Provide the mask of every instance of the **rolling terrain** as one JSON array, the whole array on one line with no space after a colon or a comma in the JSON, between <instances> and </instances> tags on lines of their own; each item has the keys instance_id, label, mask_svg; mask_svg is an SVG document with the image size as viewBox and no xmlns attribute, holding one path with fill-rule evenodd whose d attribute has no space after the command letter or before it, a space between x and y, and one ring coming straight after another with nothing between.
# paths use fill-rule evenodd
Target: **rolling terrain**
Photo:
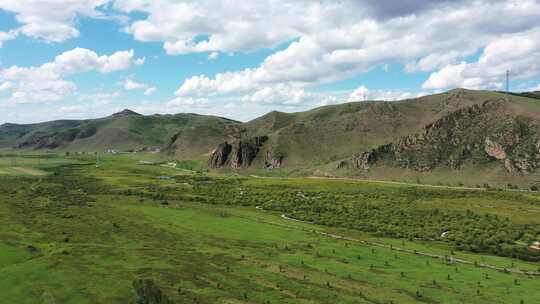
<instances>
[{"instance_id":1,"label":"rolling terrain","mask_svg":"<svg viewBox=\"0 0 540 304\"><path fill-rule=\"evenodd\" d=\"M403 102L365 102L323 107L300 113L273 112L245 124L217 117L188 114L143 116L128 110L99 120L53 122L34 125L3 125L2 141L15 149L0 149L0 290L6 303L432 303L536 303L540 296L536 287L540 278L540 251L534 248L540 240L540 195L535 191L516 189L521 179L534 184L538 162L538 100L489 92L458 90ZM104 154L98 163L93 155L68 154L64 151L102 151L112 144L118 149L140 149L154 145L166 148L163 153ZM351 176L355 179L283 177L295 168L304 168L301 174L312 175L317 171ZM473 183L491 181L485 177L498 176L498 189ZM87 137L79 135L89 126L95 126L97 132ZM207 171L193 164L205 164L214 169ZM77 133L76 137L65 139L64 133ZM423 179L410 181L414 173Z\"/></svg>"},{"instance_id":2,"label":"rolling terrain","mask_svg":"<svg viewBox=\"0 0 540 304\"><path fill-rule=\"evenodd\" d=\"M218 117L184 113L173 115L158 115L144 116L129 110L125 110L105 118L86 120L61 120L27 125L7 124L0 126L0 147L6 148L8 147L26 150L51 150L74 151L103 151L107 149L126 150L136 150L148 147L164 147L169 143L173 135L183 130L193 130L201 127L208 128L220 128L237 122L227 119Z\"/></svg>"},{"instance_id":3,"label":"rolling terrain","mask_svg":"<svg viewBox=\"0 0 540 304\"><path fill-rule=\"evenodd\" d=\"M321 107L306 112L292 113L272 112L244 124L244 137L267 136L268 140L261 149L261 153L253 164L262 165L267 155L278 155L283 166L289 167L308 166L314 166L348 158L357 153L407 135L419 130L424 126L445 115L461 108L477 104L499 94L488 92L477 92L462 90L457 90L446 93L422 97L417 99L394 102L375 101L357 102Z\"/></svg>"},{"instance_id":4,"label":"rolling terrain","mask_svg":"<svg viewBox=\"0 0 540 304\"><path fill-rule=\"evenodd\" d=\"M123 150L138 150L148 147L160 147L168 157L181 161L195 161L202 167L229 171L266 172L263 174L301 175L354 176L368 178L415 180L420 178L434 182L461 175L461 181L451 181L456 184L467 180L470 186L487 183L500 184L512 183L529 186L536 182L536 170L540 163L540 104L538 92L507 94L499 92L457 89L448 92L395 102L378 101L356 102L326 106L304 112L288 113L274 111L248 122L243 123L219 117L191 114L161 115L143 116L128 110L101 119L78 121L59 121L30 125L6 124L0 127L0 147L14 147L18 149L53 149L71 151L103 151L108 148Z\"/></svg>"},{"instance_id":5,"label":"rolling terrain","mask_svg":"<svg viewBox=\"0 0 540 304\"><path fill-rule=\"evenodd\" d=\"M308 175L320 170L331 175L359 175L368 177L373 174L368 169L374 166L374 174L384 168L407 172L418 173L449 169L456 171L478 168L499 168L496 174L501 181L507 177L535 174L539 152L536 144L539 132L540 105L536 92L511 95L495 92L457 89L444 93L395 102L374 101L349 103L322 107L305 112L293 113L272 112L248 122L229 125L228 129L217 129L204 127L179 132L168 149L179 159L197 159L213 168L230 168L256 171L265 168L290 172L296 169ZM376 162L373 155L388 145L401 146L400 158L391 162ZM426 134L430 129L429 138L420 143L419 138ZM416 144L403 145L408 141Z\"/></svg>"},{"instance_id":6,"label":"rolling terrain","mask_svg":"<svg viewBox=\"0 0 540 304\"><path fill-rule=\"evenodd\" d=\"M22 154L0 157L0 170L9 169L15 157L18 166L46 173L40 176L7 170L7 174L0 175L0 303L224 303L502 303L536 303L539 298L540 252L528 248L540 235L540 198L537 193L434 187L346 180L327 180L304 178L258 178L224 174L203 174L164 165L157 155L139 154L106 155L97 168L92 156L56 154Z\"/></svg>"}]
</instances>

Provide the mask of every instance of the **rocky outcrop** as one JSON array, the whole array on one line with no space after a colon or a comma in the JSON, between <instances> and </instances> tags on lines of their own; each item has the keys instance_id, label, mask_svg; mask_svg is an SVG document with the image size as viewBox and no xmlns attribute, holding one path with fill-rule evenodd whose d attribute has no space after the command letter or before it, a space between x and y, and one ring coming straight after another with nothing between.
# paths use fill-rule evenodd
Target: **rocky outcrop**
<instances>
[{"instance_id":1,"label":"rocky outcrop","mask_svg":"<svg viewBox=\"0 0 540 304\"><path fill-rule=\"evenodd\" d=\"M501 145L493 141L492 141L489 137L485 139L485 150L488 155L497 159L505 159L507 158L507 154L504 149Z\"/></svg>"},{"instance_id":2,"label":"rocky outcrop","mask_svg":"<svg viewBox=\"0 0 540 304\"><path fill-rule=\"evenodd\" d=\"M265 165L266 169L274 169L279 168L283 165L284 155L281 153L276 152L268 151L265 158Z\"/></svg>"},{"instance_id":3,"label":"rocky outcrop","mask_svg":"<svg viewBox=\"0 0 540 304\"><path fill-rule=\"evenodd\" d=\"M236 168L249 167L257 155L259 150L267 139L266 137L255 137L248 140L240 140L237 144L233 146L233 150L231 160L231 167Z\"/></svg>"},{"instance_id":4,"label":"rocky outcrop","mask_svg":"<svg viewBox=\"0 0 540 304\"><path fill-rule=\"evenodd\" d=\"M464 108L450 113L423 128L422 132L406 136L392 143L380 146L353 157L353 164L357 169L367 170L376 163L386 161L391 165L421 171L429 171L442 166L458 169L466 163L481 164L500 160L502 166L510 173L525 173L534 171L540 164L540 144L537 133L537 125L530 119L516 115L512 112L507 101L503 100L491 100L480 104Z\"/></svg>"},{"instance_id":5,"label":"rocky outcrop","mask_svg":"<svg viewBox=\"0 0 540 304\"><path fill-rule=\"evenodd\" d=\"M336 166L336 169L341 169L345 168L349 166L349 162L344 160L340 161L339 162Z\"/></svg>"},{"instance_id":6,"label":"rocky outcrop","mask_svg":"<svg viewBox=\"0 0 540 304\"><path fill-rule=\"evenodd\" d=\"M216 149L212 151L211 156L209 162L209 167L214 168L219 168L225 165L229 157L232 150L232 145L227 142L226 142L219 144L217 148Z\"/></svg>"},{"instance_id":7,"label":"rocky outcrop","mask_svg":"<svg viewBox=\"0 0 540 304\"><path fill-rule=\"evenodd\" d=\"M388 143L387 145L383 145L371 150L364 152L357 156L353 158L352 162L354 167L360 169L364 170L368 170L372 164L376 163L379 160L392 153L393 145Z\"/></svg>"},{"instance_id":8,"label":"rocky outcrop","mask_svg":"<svg viewBox=\"0 0 540 304\"><path fill-rule=\"evenodd\" d=\"M227 142L221 143L217 148L212 151L208 164L210 168L221 168L227 166L234 168L245 168L250 166L258 154L261 148L268 139L266 136L256 136L251 138L235 140L231 143Z\"/></svg>"}]
</instances>

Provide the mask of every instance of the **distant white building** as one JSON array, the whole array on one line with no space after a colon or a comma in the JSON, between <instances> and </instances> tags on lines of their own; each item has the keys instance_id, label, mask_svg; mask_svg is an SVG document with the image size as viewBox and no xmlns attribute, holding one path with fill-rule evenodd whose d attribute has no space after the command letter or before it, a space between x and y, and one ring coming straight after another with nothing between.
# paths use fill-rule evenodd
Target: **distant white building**
<instances>
[{"instance_id":1,"label":"distant white building","mask_svg":"<svg viewBox=\"0 0 540 304\"><path fill-rule=\"evenodd\" d=\"M159 147L148 147L146 150L147 152L152 153L159 153L161 152L161 148Z\"/></svg>"}]
</instances>

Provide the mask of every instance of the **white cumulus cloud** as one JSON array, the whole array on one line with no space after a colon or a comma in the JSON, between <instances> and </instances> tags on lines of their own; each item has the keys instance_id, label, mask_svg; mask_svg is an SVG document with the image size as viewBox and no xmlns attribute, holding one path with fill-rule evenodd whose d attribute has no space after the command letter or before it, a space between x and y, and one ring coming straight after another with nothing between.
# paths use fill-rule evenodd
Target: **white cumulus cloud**
<instances>
[{"instance_id":1,"label":"white cumulus cloud","mask_svg":"<svg viewBox=\"0 0 540 304\"><path fill-rule=\"evenodd\" d=\"M180 108L196 108L201 104L211 104L228 113L219 103L241 105L252 114L271 107L302 109L309 106L367 99L393 100L414 97L422 93L399 90L372 90L359 88L353 92L320 93L317 86L350 78L380 68L393 67L387 76L392 78L401 64L408 73L432 73L422 86L426 90L438 90L456 87L481 88L502 88L505 70L510 70L513 80L536 81L540 75L540 35L540 0L429 0L407 1L347 0L337 1L283 0L237 1L203 0L75 0L52 1L30 0L0 0L0 9L11 12L19 25L0 33L0 45L21 35L48 42L61 42L80 35L78 27L82 18L122 18L121 30L141 42L158 42L169 55L204 53L209 61L223 54L241 54L261 50L270 53L260 64L247 68L193 76L182 80L172 101ZM84 49L74 49L58 56L56 60L38 67L16 67L0 70L0 88L9 93L11 100L20 102L33 99L54 100L76 92L77 87L64 76L87 71L106 73L126 69L132 64L143 65L146 58L135 59L132 51L124 51L106 56ZM155 93L155 87L148 85L136 89L148 95ZM469 59L478 54L479 60Z\"/></svg>"},{"instance_id":2,"label":"white cumulus cloud","mask_svg":"<svg viewBox=\"0 0 540 304\"><path fill-rule=\"evenodd\" d=\"M77 86L73 82L63 79L64 76L76 73L80 73L94 70L103 73L109 73L115 71L126 69L130 66L131 60L134 54L133 50L116 52L111 55L104 55L100 56L91 50L80 48L76 48L65 52L55 57L54 61L35 67L22 67L14 66L4 69L0 69L0 84L5 90L10 92L10 101L16 103L22 103L46 101L56 101L61 99L76 92Z\"/></svg>"},{"instance_id":3,"label":"white cumulus cloud","mask_svg":"<svg viewBox=\"0 0 540 304\"><path fill-rule=\"evenodd\" d=\"M130 79L128 79L124 81L124 89L127 90L131 90L144 89L148 87L148 85L136 82Z\"/></svg>"},{"instance_id":4,"label":"white cumulus cloud","mask_svg":"<svg viewBox=\"0 0 540 304\"><path fill-rule=\"evenodd\" d=\"M429 80L423 87L436 89L457 84L465 84L472 87L494 86L497 81L490 76L488 80L479 80L486 77L460 75L463 68L460 62L469 56L483 49L486 56L499 49L499 56L505 55L502 45L494 45L501 37L527 35L540 21L540 2L532 0L517 1L475 1L471 3L446 1L444 5L424 9L409 15L379 19L371 17L361 8L352 12L351 8L362 1L343 1L336 3L319 2L312 5L305 3L307 15L318 23L307 28L293 22L298 37L284 49L270 55L257 67L231 72L218 73L214 76L200 75L187 79L177 90L177 96L211 96L229 94L252 94L257 91L280 84L307 88L348 78L366 72L391 60L407 64L406 70L412 72L420 71L427 72L440 69L440 76ZM215 50L224 51L239 50L222 46L211 47L212 37L189 45L183 44L181 53ZM192 12L190 22L199 21L205 24L206 2L192 7L198 14ZM520 52L532 55L540 48L535 44L523 44L522 39L518 39ZM221 42L229 34L226 27L220 27L215 37L221 37ZM521 77L531 77L540 73L530 67ZM146 22L159 22L150 15ZM280 23L287 27L290 21L285 13L286 22ZM293 1L290 6L300 5L300 1ZM168 39L167 37L156 36L152 39ZM184 26L173 30L184 32ZM455 78L443 76L452 74ZM491 75L495 68L490 68ZM505 19L509 22L498 22Z\"/></svg>"},{"instance_id":5,"label":"white cumulus cloud","mask_svg":"<svg viewBox=\"0 0 540 304\"><path fill-rule=\"evenodd\" d=\"M131 79L127 79L123 81L123 86L125 90L144 90L144 95L149 96L153 94L154 94L157 89L155 87L151 86L148 84L137 82Z\"/></svg>"},{"instance_id":6,"label":"white cumulus cloud","mask_svg":"<svg viewBox=\"0 0 540 304\"><path fill-rule=\"evenodd\" d=\"M12 40L16 38L18 34L17 31L12 31L14 30L6 32L0 31L0 49L6 41Z\"/></svg>"},{"instance_id":7,"label":"white cumulus cloud","mask_svg":"<svg viewBox=\"0 0 540 304\"><path fill-rule=\"evenodd\" d=\"M266 104L283 104L287 105L302 104L312 100L318 96L313 93L307 92L303 89L290 86L282 85L277 85L270 87L265 87L257 91L252 94L246 95L242 98L242 101L247 102L259 103Z\"/></svg>"},{"instance_id":8,"label":"white cumulus cloud","mask_svg":"<svg viewBox=\"0 0 540 304\"><path fill-rule=\"evenodd\" d=\"M61 42L71 38L78 37L80 33L76 26L76 21L80 17L105 18L104 14L98 10L99 7L109 2L109 0L73 0L51 1L27 0L2 0L0 3L0 9L2 9L15 14L15 19L22 25L15 29L16 32L30 37L50 42Z\"/></svg>"},{"instance_id":9,"label":"white cumulus cloud","mask_svg":"<svg viewBox=\"0 0 540 304\"><path fill-rule=\"evenodd\" d=\"M148 96L153 95L156 91L157 90L156 87L150 87L146 89L145 88L144 95Z\"/></svg>"},{"instance_id":10,"label":"white cumulus cloud","mask_svg":"<svg viewBox=\"0 0 540 304\"><path fill-rule=\"evenodd\" d=\"M218 58L219 54L219 52L212 52L208 55L208 59L210 60L214 60Z\"/></svg>"},{"instance_id":11,"label":"white cumulus cloud","mask_svg":"<svg viewBox=\"0 0 540 304\"><path fill-rule=\"evenodd\" d=\"M146 60L146 57L141 57L143 58L139 58L134 61L135 65L138 65L139 66L144 64Z\"/></svg>"},{"instance_id":12,"label":"white cumulus cloud","mask_svg":"<svg viewBox=\"0 0 540 304\"><path fill-rule=\"evenodd\" d=\"M464 62L457 64L450 64L431 74L427 81L423 84L423 88L428 89L445 89L455 87L461 87L475 89L500 89L504 87L506 71L509 71L513 79L526 79L540 75L540 36L540 26L527 31L503 36L492 41L485 47L478 61L470 63Z\"/></svg>"},{"instance_id":13,"label":"white cumulus cloud","mask_svg":"<svg viewBox=\"0 0 540 304\"><path fill-rule=\"evenodd\" d=\"M368 100L368 99L370 95L370 91L367 87L363 86L360 86L360 87L356 89L349 95L348 100L348 101L352 102L353 101L363 101Z\"/></svg>"},{"instance_id":14,"label":"white cumulus cloud","mask_svg":"<svg viewBox=\"0 0 540 304\"><path fill-rule=\"evenodd\" d=\"M174 107L178 108L178 107L182 108L188 107L205 108L209 106L209 102L208 99L204 98L187 98L177 97L167 102L166 105L169 107Z\"/></svg>"},{"instance_id":15,"label":"white cumulus cloud","mask_svg":"<svg viewBox=\"0 0 540 304\"><path fill-rule=\"evenodd\" d=\"M370 90L365 86L361 86L351 92L347 100L349 102L362 101L371 100L394 101L424 96L428 94L427 92L414 92L399 90Z\"/></svg>"}]
</instances>

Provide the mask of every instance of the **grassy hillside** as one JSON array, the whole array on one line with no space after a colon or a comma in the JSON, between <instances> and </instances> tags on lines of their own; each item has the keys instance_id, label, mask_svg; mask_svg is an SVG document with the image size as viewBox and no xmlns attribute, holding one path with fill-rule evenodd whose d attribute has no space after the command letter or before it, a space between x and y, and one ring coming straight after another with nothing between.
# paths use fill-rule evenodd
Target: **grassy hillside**
<instances>
[{"instance_id":1,"label":"grassy hillside","mask_svg":"<svg viewBox=\"0 0 540 304\"><path fill-rule=\"evenodd\" d=\"M241 123L225 119L217 119L211 116L201 116L200 119L194 122L188 127L183 128L177 131L171 138L166 152L172 154L177 160L198 160L205 164L210 156L209 153L213 149L220 143L227 140L232 140L236 135L241 133Z\"/></svg>"},{"instance_id":2,"label":"grassy hillside","mask_svg":"<svg viewBox=\"0 0 540 304\"><path fill-rule=\"evenodd\" d=\"M390 139L384 144L358 154L352 160L353 171L366 177L388 179L410 179L434 180L438 179L437 183L465 183L469 185L516 183L522 185L536 184L538 179L537 169L540 164L540 103L535 99L498 94L485 99L482 103L469 106L447 113L413 133L394 139Z\"/></svg>"},{"instance_id":3,"label":"grassy hillside","mask_svg":"<svg viewBox=\"0 0 540 304\"><path fill-rule=\"evenodd\" d=\"M0 126L0 147L12 147L24 149L56 149L76 151L100 151L110 148L122 150L137 149L154 146L164 147L168 145L173 135L182 130L192 130L201 126L221 125L234 124L235 122L224 118L192 114L160 115L143 116L133 112L126 110L105 118L89 120L65 120L26 125L7 124Z\"/></svg>"},{"instance_id":4,"label":"grassy hillside","mask_svg":"<svg viewBox=\"0 0 540 304\"><path fill-rule=\"evenodd\" d=\"M404 136L418 132L425 126L450 113L462 108L478 104L490 99L503 98L504 94L492 92L460 90L455 90L450 92L423 97L417 99L394 102L377 101L350 103L324 107L301 113L288 114L279 127L268 131L272 140L271 148L286 154L285 163L290 166L323 163L349 157L354 154L367 150L376 146L394 141ZM536 107L537 100L515 96L513 100L516 107L522 109L523 113L531 111L540 115L540 108ZM252 128L261 136L261 120L267 121L269 117L262 117L246 124L248 131Z\"/></svg>"},{"instance_id":5,"label":"grassy hillside","mask_svg":"<svg viewBox=\"0 0 540 304\"><path fill-rule=\"evenodd\" d=\"M356 102L321 107L306 112L290 113L272 112L239 126L243 135L249 137L268 135L269 139L254 163L254 167L262 168L267 153L283 155L283 166L291 168L298 167L313 167L334 162L384 144L392 142L402 137L418 132L427 125L457 110L479 104L491 99L499 99L505 97L503 93L457 89L449 92L414 99L395 102L376 101ZM516 106L525 112L530 110L531 102L536 100L521 96L513 96ZM239 134L229 134L230 138L239 137Z\"/></svg>"},{"instance_id":6,"label":"grassy hillside","mask_svg":"<svg viewBox=\"0 0 540 304\"><path fill-rule=\"evenodd\" d=\"M540 99L540 91L535 91L531 92L527 92L517 93L512 93L512 95L517 96L526 97L531 98Z\"/></svg>"},{"instance_id":7,"label":"grassy hillside","mask_svg":"<svg viewBox=\"0 0 540 304\"><path fill-rule=\"evenodd\" d=\"M517 171L522 177L517 184L534 183L534 170L520 170L520 159L527 159L531 155L540 122L540 103L535 92L509 95L499 92L457 89L448 92L395 102L379 101L355 102L321 107L304 112L292 113L272 112L251 121L243 123L219 117L191 114L142 116L128 110L102 119L78 121L59 121L30 125L19 125L7 124L0 127L0 147L17 147L27 149L50 149L99 151L108 148L127 150L153 146L165 147L167 156L183 161L196 161L199 167L210 163L210 159L218 157L222 154L218 147L227 141L233 147L237 160L223 162L228 167L220 170L237 170L228 164L237 164L244 171L261 173L267 166L275 169L271 174L364 176L377 178L413 180L426 177L417 166L405 165L411 162L418 164L428 163L429 174L443 180L457 175L468 176L464 173L478 168L484 175L478 174L472 179L464 178L470 185L494 181L498 184L515 179L514 175L498 170L490 170L492 161L483 149L487 134L500 140L509 131L524 125L520 121L526 117L529 131L527 148L512 154ZM377 164L368 172L351 168L336 169L342 161L349 162L349 167L353 166L352 157L388 144L396 143L423 133L431 125L441 121L452 121L437 130L423 146L402 147L400 161L382 166ZM488 101L510 99L505 106L505 114L511 123L497 125L501 115L456 115ZM471 148L452 146L451 153L443 143L459 139ZM268 138L259 148L250 145L255 137ZM457 157L460 165L449 166L453 171L443 169ZM464 159L461 155L462 151L472 151L473 157ZM249 158L249 169L238 155ZM461 127L450 131L446 130L446 125ZM470 128L477 131L468 135ZM473 161L486 158L486 162ZM529 171L525 177L521 171Z\"/></svg>"}]
</instances>

